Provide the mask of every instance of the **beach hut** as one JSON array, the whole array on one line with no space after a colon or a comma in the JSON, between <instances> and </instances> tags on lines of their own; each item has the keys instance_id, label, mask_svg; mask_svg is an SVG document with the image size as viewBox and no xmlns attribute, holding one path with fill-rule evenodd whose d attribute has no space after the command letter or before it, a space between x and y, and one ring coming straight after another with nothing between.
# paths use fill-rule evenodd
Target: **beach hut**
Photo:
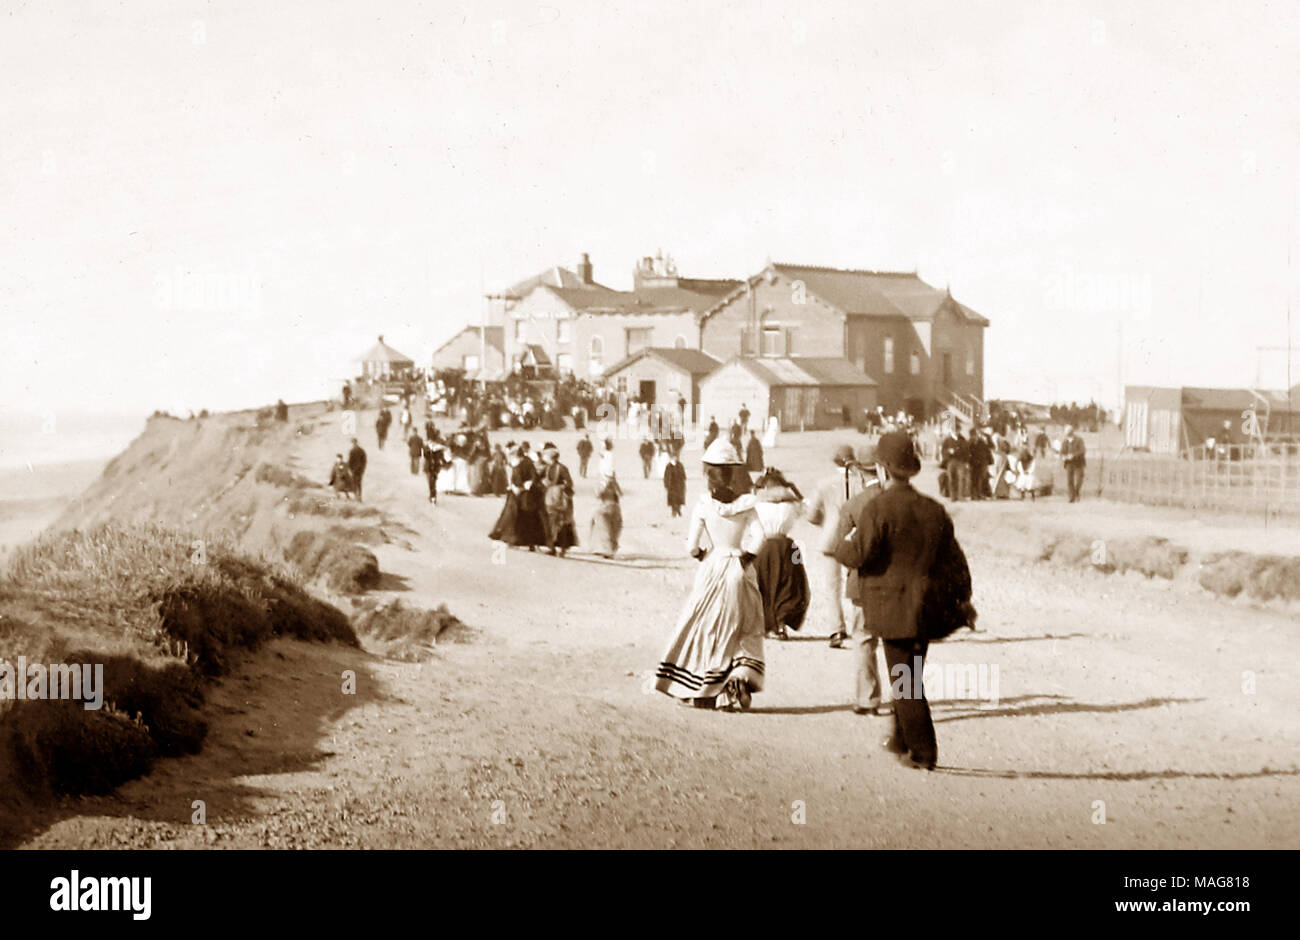
<instances>
[{"instance_id":1,"label":"beach hut","mask_svg":"<svg viewBox=\"0 0 1300 940\"><path fill-rule=\"evenodd\" d=\"M414 368L414 360L404 355L384 342L383 335L379 335L377 343L360 358L362 378L377 381L400 380L408 377Z\"/></svg>"}]
</instances>

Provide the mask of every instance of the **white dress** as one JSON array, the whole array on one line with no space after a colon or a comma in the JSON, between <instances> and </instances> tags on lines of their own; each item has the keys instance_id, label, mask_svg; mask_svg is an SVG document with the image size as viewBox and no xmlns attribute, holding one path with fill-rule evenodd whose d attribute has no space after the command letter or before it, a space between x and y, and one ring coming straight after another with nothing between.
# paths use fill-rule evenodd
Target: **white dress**
<instances>
[{"instance_id":1,"label":"white dress","mask_svg":"<svg viewBox=\"0 0 1300 940\"><path fill-rule=\"evenodd\" d=\"M713 698L722 695L725 684L734 677L746 681L752 693L762 689L765 668L763 654L764 615L755 570L739 561L742 552L757 553L763 542L763 532L751 497L740 497L750 505L730 508L704 493L691 513L687 552L709 545L708 551L696 570L692 592L683 609L656 671L654 689L680 699Z\"/></svg>"}]
</instances>

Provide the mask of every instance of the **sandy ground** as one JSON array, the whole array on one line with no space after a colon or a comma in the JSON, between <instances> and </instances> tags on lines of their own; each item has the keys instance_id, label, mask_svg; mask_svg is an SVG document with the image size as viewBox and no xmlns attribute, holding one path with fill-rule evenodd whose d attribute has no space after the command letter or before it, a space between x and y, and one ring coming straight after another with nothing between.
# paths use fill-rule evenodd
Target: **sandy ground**
<instances>
[{"instance_id":1,"label":"sandy ground","mask_svg":"<svg viewBox=\"0 0 1300 940\"><path fill-rule=\"evenodd\" d=\"M982 539L969 545L982 631L935 647L933 662L998 667L998 701L935 700L940 769L930 774L903 768L878 748L891 720L851 713L852 656L826 648L827 589L818 581L805 638L767 645L768 686L745 715L684 709L642 688L688 592L693 563L682 555L685 521L669 519L660 482L642 480L633 441L619 442L619 473L626 491L624 556L613 561L496 550L486 537L499 501L447 495L434 509L396 441L381 453L368 434L367 500L409 525L402 541L376 550L394 596L419 606L446 603L471 629L420 665L387 661L369 653L283 641L263 650L212 692L212 733L202 755L165 762L112 797L70 801L32 820L25 844L32 847L706 847L1300 847L1300 682L1300 630L1283 614L1218 602L1192 585L1031 566ZM788 435L768 457L810 491L826 469L834 434ZM323 477L339 441L322 433L300 439L293 460L300 471ZM1059 498L1038 508L1046 514L1115 520L1130 513L1104 504L1067 506ZM593 480L579 481L577 509L582 541L595 503ZM970 513L1026 513L1021 505L958 506L957 525ZM576 471L572 435L530 433L531 443L556 439ZM690 501L699 493L698 450L687 454ZM1130 534L1172 517L1136 514ZM356 695L341 692L344 669L357 674ZM206 825L192 824L196 799L205 803Z\"/></svg>"}]
</instances>

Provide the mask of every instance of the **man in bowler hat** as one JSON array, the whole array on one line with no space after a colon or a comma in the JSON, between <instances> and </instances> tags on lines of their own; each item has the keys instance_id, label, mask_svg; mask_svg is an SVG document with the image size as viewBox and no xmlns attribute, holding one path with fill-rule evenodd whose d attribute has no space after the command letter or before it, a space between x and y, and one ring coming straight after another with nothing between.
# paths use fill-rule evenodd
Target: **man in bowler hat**
<instances>
[{"instance_id":1,"label":"man in bowler hat","mask_svg":"<svg viewBox=\"0 0 1300 940\"><path fill-rule=\"evenodd\" d=\"M894 701L894 731L884 745L910 767L933 770L938 756L932 719L921 680L929 641L922 612L929 579L940 551L953 536L951 520L940 503L914 490L909 481L922 469L908 433L897 430L880 437L875 458L885 477L883 491L864 506L852 532L840 543L834 555L841 564L858 572L859 595L868 631L882 640Z\"/></svg>"}]
</instances>

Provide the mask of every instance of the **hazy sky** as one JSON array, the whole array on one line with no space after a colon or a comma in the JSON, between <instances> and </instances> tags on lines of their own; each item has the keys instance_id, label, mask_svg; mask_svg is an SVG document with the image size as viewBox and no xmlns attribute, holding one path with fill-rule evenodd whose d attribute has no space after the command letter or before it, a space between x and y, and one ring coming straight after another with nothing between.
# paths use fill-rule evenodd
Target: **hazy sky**
<instances>
[{"instance_id":1,"label":"hazy sky","mask_svg":"<svg viewBox=\"0 0 1300 940\"><path fill-rule=\"evenodd\" d=\"M418 360L482 309L482 293L589 251L599 281L626 288L635 257L663 248L687 275L741 277L773 260L919 272L992 320L985 347L989 397L1116 397L1120 363L1128 383L1228 385L1255 381L1259 346L1286 346L1286 302L1296 300L1297 170L1300 166L1300 4L1288 3L776 3L423 3L364 0L129 0L124 3L4 3L0 24L0 408L122 411L237 407L322 396L379 333ZM1285 353L1264 356L1262 383L1285 382Z\"/></svg>"}]
</instances>

